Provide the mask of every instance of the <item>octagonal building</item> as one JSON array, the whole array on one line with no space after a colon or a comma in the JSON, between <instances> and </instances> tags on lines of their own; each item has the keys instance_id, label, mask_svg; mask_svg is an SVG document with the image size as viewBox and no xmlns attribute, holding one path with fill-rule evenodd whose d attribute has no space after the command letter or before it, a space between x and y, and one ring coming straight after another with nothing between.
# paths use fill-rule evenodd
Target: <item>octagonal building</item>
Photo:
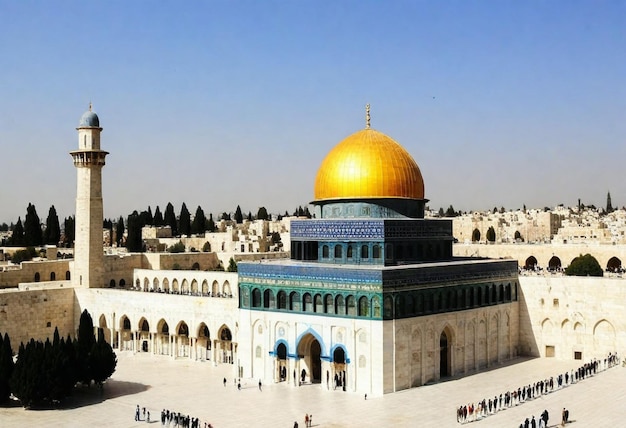
<instances>
[{"instance_id":1,"label":"octagonal building","mask_svg":"<svg viewBox=\"0 0 626 428\"><path fill-rule=\"evenodd\" d=\"M447 377L471 374L516 356L519 339L518 270L517 261L452 257L452 221L447 219L424 219L426 201L423 176L413 157L394 139L370 127L368 108L366 128L347 137L334 147L322 162L315 181L314 218L291 221L291 260L244 262L238 264L240 309L239 346L250 350L239 354L241 375L301 384L312 384L331 391L349 391L378 395L432 383Z\"/></svg>"}]
</instances>

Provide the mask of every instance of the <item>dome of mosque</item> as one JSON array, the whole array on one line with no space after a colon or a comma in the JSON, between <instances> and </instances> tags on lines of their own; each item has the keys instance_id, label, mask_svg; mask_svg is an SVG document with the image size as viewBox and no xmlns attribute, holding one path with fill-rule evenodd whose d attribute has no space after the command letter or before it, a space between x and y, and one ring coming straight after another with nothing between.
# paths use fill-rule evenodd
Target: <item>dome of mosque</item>
<instances>
[{"instance_id":1,"label":"dome of mosque","mask_svg":"<svg viewBox=\"0 0 626 428\"><path fill-rule=\"evenodd\" d=\"M424 182L418 165L407 151L398 143L387 135L372 129L368 127L349 136L342 141L331 150L323 161L318 171L315 183L315 201L342 199L398 198L423 200L424 196Z\"/></svg>"},{"instance_id":2,"label":"dome of mosque","mask_svg":"<svg viewBox=\"0 0 626 428\"><path fill-rule=\"evenodd\" d=\"M90 104L89 110L84 113L81 117L79 123L79 127L99 127L99 119L96 113L91 110L91 106Z\"/></svg>"}]
</instances>

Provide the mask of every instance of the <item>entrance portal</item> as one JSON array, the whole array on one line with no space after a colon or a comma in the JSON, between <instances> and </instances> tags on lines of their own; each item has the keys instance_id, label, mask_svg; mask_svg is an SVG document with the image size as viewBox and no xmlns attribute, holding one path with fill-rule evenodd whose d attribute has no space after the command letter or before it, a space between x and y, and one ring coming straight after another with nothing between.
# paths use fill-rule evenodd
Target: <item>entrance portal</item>
<instances>
[{"instance_id":1,"label":"entrance portal","mask_svg":"<svg viewBox=\"0 0 626 428\"><path fill-rule=\"evenodd\" d=\"M449 355L448 338L445 331L442 331L440 338L440 378L446 377L450 375L449 364Z\"/></svg>"},{"instance_id":2,"label":"entrance portal","mask_svg":"<svg viewBox=\"0 0 626 428\"><path fill-rule=\"evenodd\" d=\"M301 359L302 357L301 363L300 382L306 382L308 376L308 378L311 383L321 383L321 346L318 340L311 334L306 334L300 341L298 347L298 353Z\"/></svg>"}]
</instances>

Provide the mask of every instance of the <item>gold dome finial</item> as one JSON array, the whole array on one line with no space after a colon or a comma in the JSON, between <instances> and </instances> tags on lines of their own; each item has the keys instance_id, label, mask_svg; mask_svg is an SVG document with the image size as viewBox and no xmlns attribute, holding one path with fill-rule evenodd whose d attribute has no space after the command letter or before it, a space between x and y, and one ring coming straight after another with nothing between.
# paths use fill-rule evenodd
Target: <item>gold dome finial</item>
<instances>
[{"instance_id":1,"label":"gold dome finial","mask_svg":"<svg viewBox=\"0 0 626 428\"><path fill-rule=\"evenodd\" d=\"M366 104L366 129L370 129L370 122L371 118L370 113L370 103Z\"/></svg>"},{"instance_id":2,"label":"gold dome finial","mask_svg":"<svg viewBox=\"0 0 626 428\"><path fill-rule=\"evenodd\" d=\"M92 103L90 100L89 107L89 111L92 111Z\"/></svg>"}]
</instances>

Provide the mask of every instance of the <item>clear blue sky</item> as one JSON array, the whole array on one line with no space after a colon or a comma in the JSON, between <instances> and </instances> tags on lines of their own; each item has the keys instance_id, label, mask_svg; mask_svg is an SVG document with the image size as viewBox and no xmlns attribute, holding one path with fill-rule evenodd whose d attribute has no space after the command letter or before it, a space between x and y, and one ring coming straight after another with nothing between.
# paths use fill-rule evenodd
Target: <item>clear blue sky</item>
<instances>
[{"instance_id":1,"label":"clear blue sky","mask_svg":"<svg viewBox=\"0 0 626 428\"><path fill-rule=\"evenodd\" d=\"M559 203L574 205L580 196L584 203L604 205L609 190L616 206L626 205L626 1L242 1L168 2L146 1L0 1L0 222L17 221L32 201L43 221L53 203L61 218L74 214L76 174L68 152L77 147L76 125L91 100L101 120L103 149L110 152L103 174L105 217L116 218L130 212L173 203L177 213L183 201L193 213L199 204L207 214L234 210L238 204L246 214L264 204L269 212L281 213L312 201L315 175L326 153L345 136L364 128L364 104L372 104L372 127L393 137L410 152L422 170L429 206L470 210L553 206Z\"/></svg>"}]
</instances>

